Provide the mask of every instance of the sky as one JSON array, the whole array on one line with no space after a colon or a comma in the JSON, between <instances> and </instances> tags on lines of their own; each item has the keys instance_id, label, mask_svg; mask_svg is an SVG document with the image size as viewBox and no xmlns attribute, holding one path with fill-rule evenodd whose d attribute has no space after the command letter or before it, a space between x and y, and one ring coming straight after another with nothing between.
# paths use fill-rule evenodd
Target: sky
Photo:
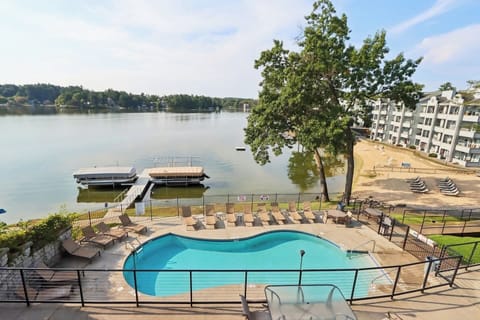
<instances>
[{"instance_id":1,"label":"sky","mask_svg":"<svg viewBox=\"0 0 480 320\"><path fill-rule=\"evenodd\" d=\"M289 49L296 50L295 39L301 34L305 21L304 17L311 12L313 1L299 0L60 0L1 0L0 5L0 84L12 83L16 84L49 83L63 86L80 85L87 89L102 91L110 88L129 92L160 95L177 94L190 94L223 97L257 98L261 73L252 66L262 51L271 48L274 39L282 40ZM480 0L332 0L338 14L347 14L353 46L360 46L365 38L382 29L386 30L390 57L402 52L409 58L424 58L412 80L425 85L425 91L436 90L442 83L450 82L459 89L467 88L466 80L480 80Z\"/></svg>"}]
</instances>

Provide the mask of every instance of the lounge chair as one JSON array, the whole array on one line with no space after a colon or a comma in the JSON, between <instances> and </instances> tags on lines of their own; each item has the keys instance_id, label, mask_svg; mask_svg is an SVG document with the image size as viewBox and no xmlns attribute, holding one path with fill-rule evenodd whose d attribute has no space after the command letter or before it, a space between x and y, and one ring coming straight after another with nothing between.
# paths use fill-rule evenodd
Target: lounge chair
<instances>
[{"instance_id":1,"label":"lounge chair","mask_svg":"<svg viewBox=\"0 0 480 320\"><path fill-rule=\"evenodd\" d=\"M128 236L128 232L122 229L118 228L113 229L103 222L100 222L97 226L98 230L103 234L110 236L116 239L121 240Z\"/></svg>"},{"instance_id":2,"label":"lounge chair","mask_svg":"<svg viewBox=\"0 0 480 320\"><path fill-rule=\"evenodd\" d=\"M91 247L83 246L79 244L70 238L69 238L62 241L62 245L63 247L70 255L85 258L90 260L90 261L96 256L101 254L99 249Z\"/></svg>"},{"instance_id":3,"label":"lounge chair","mask_svg":"<svg viewBox=\"0 0 480 320\"><path fill-rule=\"evenodd\" d=\"M245 204L244 207L243 221L246 226L252 226L254 222L255 219L254 218L251 210L251 206L249 204Z\"/></svg>"},{"instance_id":4,"label":"lounge chair","mask_svg":"<svg viewBox=\"0 0 480 320\"><path fill-rule=\"evenodd\" d=\"M69 282L77 281L78 277L77 272L68 270L69 271L56 271L52 270L46 265L42 262L37 264L37 268L41 268L35 270L35 274L39 276L42 280L50 283Z\"/></svg>"},{"instance_id":5,"label":"lounge chair","mask_svg":"<svg viewBox=\"0 0 480 320\"><path fill-rule=\"evenodd\" d=\"M217 219L216 215L215 206L213 205L208 205L207 203L206 208L206 225L207 229L215 229L215 227L217 223Z\"/></svg>"},{"instance_id":6,"label":"lounge chair","mask_svg":"<svg viewBox=\"0 0 480 320\"><path fill-rule=\"evenodd\" d=\"M25 295L25 291L22 285L15 292L16 295L21 298L26 300L28 298L29 301L37 301L58 300L64 297L68 297L72 291L72 285L68 284L58 286L51 286L43 288L34 288L28 285L26 287L26 291L27 297Z\"/></svg>"},{"instance_id":7,"label":"lounge chair","mask_svg":"<svg viewBox=\"0 0 480 320\"><path fill-rule=\"evenodd\" d=\"M198 219L195 219L192 215L190 206L184 206L180 209L182 209L182 215L184 223L186 226L187 230L198 230L205 229L205 225Z\"/></svg>"},{"instance_id":8,"label":"lounge chair","mask_svg":"<svg viewBox=\"0 0 480 320\"><path fill-rule=\"evenodd\" d=\"M90 242L103 247L105 249L108 245L113 243L115 239L115 238L112 237L104 234L96 233L92 227L91 226L87 226L82 228L82 232L84 236L85 237L80 240L80 242Z\"/></svg>"},{"instance_id":9,"label":"lounge chair","mask_svg":"<svg viewBox=\"0 0 480 320\"><path fill-rule=\"evenodd\" d=\"M302 218L300 214L297 211L295 202L291 201L293 202L289 202L289 206L287 214L289 218L288 221L291 223L298 224L301 222Z\"/></svg>"},{"instance_id":10,"label":"lounge chair","mask_svg":"<svg viewBox=\"0 0 480 320\"><path fill-rule=\"evenodd\" d=\"M141 224L133 223L130 219L128 215L124 214L123 214L119 216L119 218L122 224L124 229L138 233L146 233L147 231L147 226Z\"/></svg>"},{"instance_id":11,"label":"lounge chair","mask_svg":"<svg viewBox=\"0 0 480 320\"><path fill-rule=\"evenodd\" d=\"M271 204L271 212L274 219L277 224L281 224L282 225L286 222L286 218L285 217L281 211L278 205L279 204L275 202Z\"/></svg>"}]
</instances>

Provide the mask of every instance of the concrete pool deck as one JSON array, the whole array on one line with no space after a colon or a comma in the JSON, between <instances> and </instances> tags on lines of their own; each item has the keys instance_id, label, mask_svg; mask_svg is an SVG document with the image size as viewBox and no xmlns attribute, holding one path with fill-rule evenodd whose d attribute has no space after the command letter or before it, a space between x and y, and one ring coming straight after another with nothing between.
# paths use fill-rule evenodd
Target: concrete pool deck
<instances>
[{"instance_id":1,"label":"concrete pool deck","mask_svg":"<svg viewBox=\"0 0 480 320\"><path fill-rule=\"evenodd\" d=\"M460 272L454 288L444 287L426 291L425 295L419 293L397 297L395 300L383 299L370 300L354 303L353 308L359 320L368 319L387 319L386 313L391 311L391 319L450 319L454 318L467 319L477 319L480 309L480 270L474 270L468 273ZM132 305L88 305L82 308L77 304L37 304L27 307L23 304L1 304L2 318L9 319L89 319L191 319L243 319L240 305L193 305L195 307L174 305L151 305L138 308ZM153 220L142 220L138 222L148 224L149 228L147 235L139 235L138 239L143 242L166 233L171 233L202 238L224 238L231 239L247 237L265 231L284 229L303 231L318 235L335 243L345 249L351 249L370 240L375 240L376 246L374 256L381 265L395 265L417 261L417 259L386 240L367 227L361 225L351 228L330 223L259 227L235 227L213 230L187 231L178 217ZM80 267L100 269L121 269L124 261L130 250L123 241L104 251L101 256L88 265L84 261L69 257L62 260L59 267ZM116 287L101 285L107 279L97 279L94 290L100 290L99 294L115 295L128 292L128 286L120 275L115 279ZM127 241L134 240L132 233ZM368 244L366 249L371 250Z\"/></svg>"}]
</instances>

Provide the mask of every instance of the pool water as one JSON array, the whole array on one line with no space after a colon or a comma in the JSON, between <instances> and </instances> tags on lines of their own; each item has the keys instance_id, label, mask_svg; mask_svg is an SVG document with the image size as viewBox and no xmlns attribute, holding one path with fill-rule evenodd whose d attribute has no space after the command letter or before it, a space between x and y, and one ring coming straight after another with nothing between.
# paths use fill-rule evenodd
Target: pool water
<instances>
[{"instance_id":1,"label":"pool water","mask_svg":"<svg viewBox=\"0 0 480 320\"><path fill-rule=\"evenodd\" d=\"M169 234L157 238L145 243L141 249L127 258L124 265L124 270L137 270L136 278L138 290L143 293L155 296L168 296L190 292L190 275L188 271L192 270L192 289L196 290L232 284L243 284L245 280L244 270L253 270L248 272L248 284L296 284L299 278L300 259L300 249L305 251L302 263L302 269L343 269L373 267L374 263L369 255L358 256L353 259L336 245L322 238L306 233L294 231L272 231L254 237L231 240L212 240L198 239ZM344 294L350 291L353 280L354 272L323 272L303 271L302 276L302 283L331 283L344 288ZM133 288L134 280L132 271L124 271L124 277ZM366 295L367 288L355 288L356 295L361 294ZM275 272L261 272L264 270L275 270ZM225 272L220 270L236 270L231 272Z\"/></svg>"}]
</instances>

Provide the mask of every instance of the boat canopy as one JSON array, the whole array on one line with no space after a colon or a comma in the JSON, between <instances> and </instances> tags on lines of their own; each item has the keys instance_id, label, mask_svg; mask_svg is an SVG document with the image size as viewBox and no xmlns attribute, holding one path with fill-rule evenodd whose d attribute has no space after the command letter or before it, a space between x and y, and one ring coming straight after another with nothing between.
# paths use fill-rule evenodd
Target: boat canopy
<instances>
[{"instance_id":1,"label":"boat canopy","mask_svg":"<svg viewBox=\"0 0 480 320\"><path fill-rule=\"evenodd\" d=\"M201 177L205 176L204 172L203 167L184 166L186 167L159 167L153 168L149 170L149 174L152 178L163 177L177 177L181 176L196 177Z\"/></svg>"},{"instance_id":2,"label":"boat canopy","mask_svg":"<svg viewBox=\"0 0 480 320\"><path fill-rule=\"evenodd\" d=\"M100 167L82 168L73 173L74 178L80 179L85 178L91 178L114 177L131 177L136 176L136 169L133 167L123 167L114 166L110 167Z\"/></svg>"}]
</instances>

